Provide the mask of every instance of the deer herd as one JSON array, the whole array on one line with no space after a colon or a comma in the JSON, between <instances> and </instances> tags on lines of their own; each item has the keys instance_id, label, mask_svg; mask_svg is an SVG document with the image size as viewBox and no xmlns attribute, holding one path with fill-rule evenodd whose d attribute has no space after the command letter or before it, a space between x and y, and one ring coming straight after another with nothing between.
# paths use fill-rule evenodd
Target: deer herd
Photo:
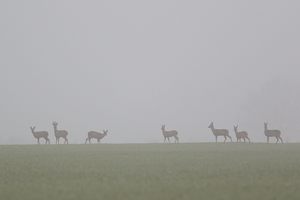
<instances>
[{"instance_id":1,"label":"deer herd","mask_svg":"<svg viewBox=\"0 0 300 200\"><path fill-rule=\"evenodd\" d=\"M229 134L229 129L216 129L213 122L211 122L208 127L212 132L215 137L215 142L218 143L218 136L224 137L224 144L229 138L232 143L232 138ZM281 137L281 130L272 130L268 129L268 124L264 122L264 133L267 138L267 143L269 143L270 136L276 138L276 143L280 142L283 143L283 139ZM60 137L64 139L64 144L68 144L68 131L64 130L59 130L57 121L52 123L54 129L54 133L56 140L56 144L59 144ZM179 143L178 130L166 130L165 125L162 125L161 130L164 138L164 142L170 142L170 138L174 138L175 143ZM91 143L91 139L96 139L99 144L103 138L107 136L108 130L103 130L103 132L90 131L87 133L87 137L84 144ZM50 144L49 135L48 131L35 131L35 127L30 127L33 137L37 139L37 143L40 144L40 140L41 138L45 140L45 144ZM246 131L238 131L238 125L233 127L236 137L236 142L247 141L251 143L250 139Z\"/></svg>"}]
</instances>

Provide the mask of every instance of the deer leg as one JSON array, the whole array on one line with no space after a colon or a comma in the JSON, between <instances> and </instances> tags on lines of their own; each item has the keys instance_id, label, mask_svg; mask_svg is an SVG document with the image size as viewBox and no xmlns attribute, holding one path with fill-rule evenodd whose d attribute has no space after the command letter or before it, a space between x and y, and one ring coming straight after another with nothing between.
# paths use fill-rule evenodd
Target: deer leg
<instances>
[{"instance_id":1,"label":"deer leg","mask_svg":"<svg viewBox=\"0 0 300 200\"><path fill-rule=\"evenodd\" d=\"M279 138L280 139L282 144L283 144L283 141L280 135Z\"/></svg>"},{"instance_id":2,"label":"deer leg","mask_svg":"<svg viewBox=\"0 0 300 200\"><path fill-rule=\"evenodd\" d=\"M279 141L279 139L277 135L276 138L276 145Z\"/></svg>"},{"instance_id":3,"label":"deer leg","mask_svg":"<svg viewBox=\"0 0 300 200\"><path fill-rule=\"evenodd\" d=\"M229 139L230 137L231 142L233 142L232 139L232 137L228 135Z\"/></svg>"},{"instance_id":4,"label":"deer leg","mask_svg":"<svg viewBox=\"0 0 300 200\"><path fill-rule=\"evenodd\" d=\"M224 136L224 144L226 142L227 138L228 137Z\"/></svg>"},{"instance_id":5,"label":"deer leg","mask_svg":"<svg viewBox=\"0 0 300 200\"><path fill-rule=\"evenodd\" d=\"M267 143L269 143L269 137L267 137Z\"/></svg>"},{"instance_id":6,"label":"deer leg","mask_svg":"<svg viewBox=\"0 0 300 200\"><path fill-rule=\"evenodd\" d=\"M243 139L245 144L246 140L245 137Z\"/></svg>"},{"instance_id":7,"label":"deer leg","mask_svg":"<svg viewBox=\"0 0 300 200\"><path fill-rule=\"evenodd\" d=\"M217 136L215 136L215 140L217 144Z\"/></svg>"},{"instance_id":8,"label":"deer leg","mask_svg":"<svg viewBox=\"0 0 300 200\"><path fill-rule=\"evenodd\" d=\"M169 144L170 142L170 137L167 137Z\"/></svg>"}]
</instances>

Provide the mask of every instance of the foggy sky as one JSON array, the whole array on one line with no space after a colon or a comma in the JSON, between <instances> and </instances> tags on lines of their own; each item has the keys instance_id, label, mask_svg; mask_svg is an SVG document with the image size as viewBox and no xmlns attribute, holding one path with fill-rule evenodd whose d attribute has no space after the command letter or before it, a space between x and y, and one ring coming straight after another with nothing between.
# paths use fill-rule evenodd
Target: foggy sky
<instances>
[{"instance_id":1,"label":"foggy sky","mask_svg":"<svg viewBox=\"0 0 300 200\"><path fill-rule=\"evenodd\" d=\"M160 126L165 123L167 129L178 129L180 142L214 142L214 137L207 127L212 120L217 128L227 128L234 137L233 125L238 123L241 130L247 130L251 139L255 142L265 141L263 130L263 121L269 122L270 128L282 129L284 141L295 142L300 141L300 94L299 90L300 40L300 1L233 0L179 1L170 0L136 1L95 1L61 0L42 1L1 0L0 5L0 87L1 91L0 118L0 144L35 143L29 127L35 125L37 130L49 130L51 143L55 142L52 121L57 120L59 129L69 130L69 143L83 143L89 130L109 129L109 134L102 142L107 143L163 142Z\"/></svg>"}]
</instances>

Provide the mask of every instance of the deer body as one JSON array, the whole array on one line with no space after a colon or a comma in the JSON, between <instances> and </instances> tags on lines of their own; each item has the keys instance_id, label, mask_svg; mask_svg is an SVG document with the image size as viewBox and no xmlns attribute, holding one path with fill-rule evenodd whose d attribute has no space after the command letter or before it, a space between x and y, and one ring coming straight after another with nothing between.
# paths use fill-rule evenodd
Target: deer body
<instances>
[{"instance_id":1,"label":"deer body","mask_svg":"<svg viewBox=\"0 0 300 200\"><path fill-rule=\"evenodd\" d=\"M228 136L228 139L229 137L232 142L232 139L230 135L229 136L229 131L226 129L216 129L215 130L214 125L212 121L209 126L207 127L211 129L213 134L214 134L216 141L217 144L217 137L219 136L223 136L224 138L224 144L226 141Z\"/></svg>"},{"instance_id":2,"label":"deer body","mask_svg":"<svg viewBox=\"0 0 300 200\"><path fill-rule=\"evenodd\" d=\"M164 137L164 142L166 142L167 138L170 143L170 138L173 137L174 137L175 141L175 143L178 143L179 142L178 133L176 130L172 130L168 131L165 130L165 125L163 125L161 129L162 131L162 133Z\"/></svg>"},{"instance_id":3,"label":"deer body","mask_svg":"<svg viewBox=\"0 0 300 200\"><path fill-rule=\"evenodd\" d=\"M48 144L46 143L50 144L50 141L48 137L49 135L47 131L35 131L35 127L30 127L33 135L37 140L37 143L40 144L40 138L44 138L45 140L45 144Z\"/></svg>"},{"instance_id":4,"label":"deer body","mask_svg":"<svg viewBox=\"0 0 300 200\"><path fill-rule=\"evenodd\" d=\"M56 140L56 144L59 144L59 140L61 137L64 138L65 142L64 140L64 144L68 144L68 140L67 138L68 132L65 130L58 130L57 127L58 123L57 122L53 122L54 131Z\"/></svg>"},{"instance_id":5,"label":"deer body","mask_svg":"<svg viewBox=\"0 0 300 200\"><path fill-rule=\"evenodd\" d=\"M234 126L234 130L236 135L237 141L238 142L240 142L242 138L244 141L245 142L246 142L246 138L250 144L251 143L250 138L249 140L248 133L245 131L238 131L238 126Z\"/></svg>"},{"instance_id":6,"label":"deer body","mask_svg":"<svg viewBox=\"0 0 300 200\"><path fill-rule=\"evenodd\" d=\"M281 137L281 131L277 130L269 130L268 128L268 124L266 123L264 123L264 133L267 138L267 142L269 143L269 138L271 137L275 137L277 141L275 142L278 143L280 139L281 143L283 143L283 141Z\"/></svg>"},{"instance_id":7,"label":"deer body","mask_svg":"<svg viewBox=\"0 0 300 200\"><path fill-rule=\"evenodd\" d=\"M109 130L103 130L103 133L99 132L93 131L88 132L88 137L86 138L85 145L89 140L89 143L91 143L91 139L97 139L98 144L100 141L101 143L101 139L105 137L107 135L108 131Z\"/></svg>"}]
</instances>

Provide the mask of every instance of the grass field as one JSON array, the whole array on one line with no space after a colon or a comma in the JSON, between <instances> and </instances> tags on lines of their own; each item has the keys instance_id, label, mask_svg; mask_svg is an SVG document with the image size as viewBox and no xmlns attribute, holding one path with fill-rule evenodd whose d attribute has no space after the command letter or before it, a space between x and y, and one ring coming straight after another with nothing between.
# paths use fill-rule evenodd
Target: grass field
<instances>
[{"instance_id":1,"label":"grass field","mask_svg":"<svg viewBox=\"0 0 300 200\"><path fill-rule=\"evenodd\" d=\"M270 144L181 144L122 144L118 145L102 144L100 145L34 145L0 146L0 199L7 200L27 200L92 199L115 200L121 199L140 200L145 199L149 200L204 199L212 200L217 199L231 200L236 199L254 199L273 200L278 199L287 200L300 200L300 144L286 144L282 145Z\"/></svg>"}]
</instances>

